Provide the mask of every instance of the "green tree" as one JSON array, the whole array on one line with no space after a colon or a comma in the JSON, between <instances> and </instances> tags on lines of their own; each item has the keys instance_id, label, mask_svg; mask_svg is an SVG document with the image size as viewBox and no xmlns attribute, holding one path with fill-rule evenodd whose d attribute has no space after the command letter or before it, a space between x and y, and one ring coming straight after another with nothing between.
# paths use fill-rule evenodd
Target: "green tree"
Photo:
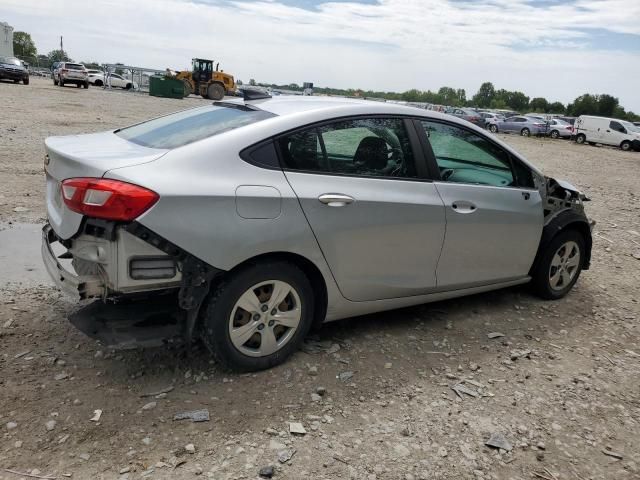
<instances>
[{"instance_id":1,"label":"green tree","mask_svg":"<svg viewBox=\"0 0 640 480\"><path fill-rule=\"evenodd\" d=\"M48 58L51 63L55 62L68 61L72 61L72 60L67 54L65 51L58 49L56 50L50 51L47 55Z\"/></svg>"},{"instance_id":2,"label":"green tree","mask_svg":"<svg viewBox=\"0 0 640 480\"><path fill-rule=\"evenodd\" d=\"M18 31L13 33L13 46L14 54L21 57L36 57L37 51L35 44L31 37L29 33Z\"/></svg>"},{"instance_id":3,"label":"green tree","mask_svg":"<svg viewBox=\"0 0 640 480\"><path fill-rule=\"evenodd\" d=\"M614 115L614 113L619 106L619 99L607 94L596 95L597 103L597 113L602 116L609 117ZM621 110L624 112L624 109Z\"/></svg>"},{"instance_id":4,"label":"green tree","mask_svg":"<svg viewBox=\"0 0 640 480\"><path fill-rule=\"evenodd\" d=\"M496 94L494 85L490 82L484 82L480 87L479 91L473 96L472 101L473 105L480 107L485 108L489 107Z\"/></svg>"},{"instance_id":5,"label":"green tree","mask_svg":"<svg viewBox=\"0 0 640 480\"><path fill-rule=\"evenodd\" d=\"M555 101L557 102L550 103L548 106L548 112L558 114L558 113L562 114L565 113L565 107L561 102Z\"/></svg>"},{"instance_id":6,"label":"green tree","mask_svg":"<svg viewBox=\"0 0 640 480\"><path fill-rule=\"evenodd\" d=\"M532 111L545 113L549 111L549 102L545 98L541 97L537 97L530 100L529 109Z\"/></svg>"}]
</instances>

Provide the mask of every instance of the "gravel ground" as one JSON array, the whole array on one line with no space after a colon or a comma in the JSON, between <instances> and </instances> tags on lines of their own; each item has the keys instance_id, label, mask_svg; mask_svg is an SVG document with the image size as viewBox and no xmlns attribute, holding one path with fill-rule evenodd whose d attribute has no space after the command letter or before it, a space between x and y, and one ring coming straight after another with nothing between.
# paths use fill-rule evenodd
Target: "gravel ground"
<instances>
[{"instance_id":1,"label":"gravel ground","mask_svg":"<svg viewBox=\"0 0 640 480\"><path fill-rule=\"evenodd\" d=\"M589 195L588 213L597 222L591 271L585 272L573 292L560 302L544 302L529 294L526 288L516 288L324 325L285 365L258 374L234 375L220 370L199 346L188 351L179 347L121 352L109 352L71 327L64 318L75 307L50 286L31 283L4 285L0 305L0 479L26 478L26 474L56 478L99 479L178 478L255 479L262 468L274 466L274 479L524 479L571 480L640 478L640 450L636 441L640 427L639 261L640 253L640 154L599 147L579 146L567 141L506 136L505 140L554 177L569 179ZM0 102L8 113L0 118L0 222L40 222L43 218L42 140L48 135L80 133L117 127L200 103L201 99L164 100L127 93L54 87L50 81L35 79L29 87L0 82ZM209 422L174 421L178 412L208 409ZM504 437L503 450L484 445L493 434ZM291 421L303 424L306 435L289 433ZM471 392L457 396L451 387L461 383Z\"/></svg>"}]
</instances>

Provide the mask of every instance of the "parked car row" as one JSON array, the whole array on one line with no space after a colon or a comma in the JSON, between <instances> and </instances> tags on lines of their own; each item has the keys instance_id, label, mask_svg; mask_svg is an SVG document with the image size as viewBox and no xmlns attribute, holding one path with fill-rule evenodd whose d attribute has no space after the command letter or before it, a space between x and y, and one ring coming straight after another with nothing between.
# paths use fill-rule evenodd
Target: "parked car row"
<instances>
[{"instance_id":1,"label":"parked car row","mask_svg":"<svg viewBox=\"0 0 640 480\"><path fill-rule=\"evenodd\" d=\"M104 71L95 69L87 69L82 63L62 62L57 62L52 65L51 75L54 85L64 86L66 84L75 84L78 88L82 87L87 88L91 85L100 87L107 86L129 90L138 88L138 84L135 82L115 73L105 73Z\"/></svg>"}]
</instances>

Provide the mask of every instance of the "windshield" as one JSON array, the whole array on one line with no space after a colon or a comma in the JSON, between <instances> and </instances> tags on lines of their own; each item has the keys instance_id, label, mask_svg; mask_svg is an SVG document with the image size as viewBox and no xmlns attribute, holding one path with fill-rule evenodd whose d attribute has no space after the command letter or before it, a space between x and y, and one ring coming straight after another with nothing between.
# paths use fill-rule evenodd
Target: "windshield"
<instances>
[{"instance_id":1,"label":"windshield","mask_svg":"<svg viewBox=\"0 0 640 480\"><path fill-rule=\"evenodd\" d=\"M79 64L66 63L65 66L66 69L75 70L84 70L85 68L83 65Z\"/></svg>"},{"instance_id":2,"label":"windshield","mask_svg":"<svg viewBox=\"0 0 640 480\"><path fill-rule=\"evenodd\" d=\"M623 121L619 122L629 131L636 133L640 132L640 128L629 122Z\"/></svg>"},{"instance_id":3,"label":"windshield","mask_svg":"<svg viewBox=\"0 0 640 480\"><path fill-rule=\"evenodd\" d=\"M254 110L241 105L225 106L212 105L192 109L172 114L116 131L120 137L137 144L151 148L172 149L228 131L239 128L275 116L274 114L260 110Z\"/></svg>"},{"instance_id":4,"label":"windshield","mask_svg":"<svg viewBox=\"0 0 640 480\"><path fill-rule=\"evenodd\" d=\"M21 64L20 60L14 57L0 57L0 63L8 64L12 65L16 65L21 66Z\"/></svg>"}]
</instances>

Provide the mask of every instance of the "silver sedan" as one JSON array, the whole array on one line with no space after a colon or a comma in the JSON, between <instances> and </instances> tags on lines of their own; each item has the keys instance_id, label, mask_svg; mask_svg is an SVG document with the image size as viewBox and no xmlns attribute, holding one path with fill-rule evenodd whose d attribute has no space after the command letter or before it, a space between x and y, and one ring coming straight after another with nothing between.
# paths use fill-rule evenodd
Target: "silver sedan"
<instances>
[{"instance_id":1,"label":"silver sedan","mask_svg":"<svg viewBox=\"0 0 640 480\"><path fill-rule=\"evenodd\" d=\"M356 100L281 96L273 99L262 93L258 98L218 102L112 131L81 136L53 137L46 139L46 167L48 224L44 227L42 251L46 267L59 286L79 298L95 298L90 314L74 314L73 323L95 334L110 317L96 308L125 308L112 332L125 332L122 321L132 321L131 336L149 343L149 335L168 335L166 325L155 313L161 304L167 307L183 340L202 339L222 366L245 371L268 368L284 361L301 343L313 324L529 283L542 298L558 299L567 294L590 263L592 225L584 213L584 195L567 183L546 177L522 156L484 130L451 116L404 106ZM152 332L141 338L143 326Z\"/></svg>"}]
</instances>

